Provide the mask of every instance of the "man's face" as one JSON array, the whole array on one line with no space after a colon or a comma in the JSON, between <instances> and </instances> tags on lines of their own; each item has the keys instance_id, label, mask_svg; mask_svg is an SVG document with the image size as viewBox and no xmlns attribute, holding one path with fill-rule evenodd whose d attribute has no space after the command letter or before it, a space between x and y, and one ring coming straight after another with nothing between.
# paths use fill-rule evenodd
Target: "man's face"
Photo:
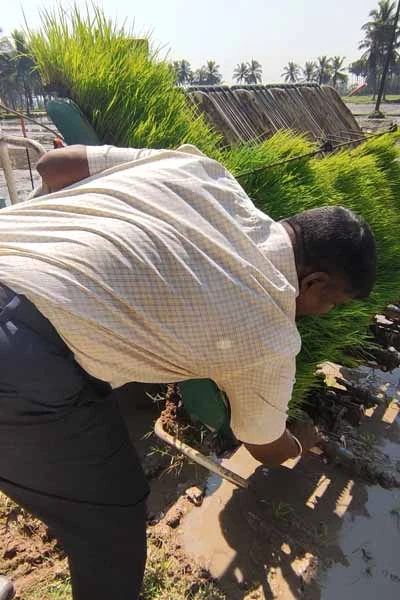
<instances>
[{"instance_id":1,"label":"man's face","mask_svg":"<svg viewBox=\"0 0 400 600\"><path fill-rule=\"evenodd\" d=\"M345 283L341 278L322 272L316 272L303 277L299 284L299 295L296 301L296 317L303 316L320 316L324 315L337 306L348 302L352 300L352 294L349 292Z\"/></svg>"}]
</instances>

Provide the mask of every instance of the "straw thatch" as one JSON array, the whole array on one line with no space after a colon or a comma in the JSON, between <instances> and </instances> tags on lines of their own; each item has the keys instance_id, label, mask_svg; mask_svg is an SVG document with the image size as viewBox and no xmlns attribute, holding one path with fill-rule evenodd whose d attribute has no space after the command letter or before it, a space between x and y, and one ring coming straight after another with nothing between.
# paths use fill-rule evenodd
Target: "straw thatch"
<instances>
[{"instance_id":1,"label":"straw thatch","mask_svg":"<svg viewBox=\"0 0 400 600\"><path fill-rule=\"evenodd\" d=\"M352 114L342 101L337 92L331 87L314 84L285 84L279 85L221 86L197 86L188 88L187 93L189 99L204 114L211 125L222 134L224 143L230 145L240 142L261 141L270 137L279 130L285 129L307 134L315 141L326 140L337 142L349 141L362 137L362 132Z\"/></svg>"}]
</instances>

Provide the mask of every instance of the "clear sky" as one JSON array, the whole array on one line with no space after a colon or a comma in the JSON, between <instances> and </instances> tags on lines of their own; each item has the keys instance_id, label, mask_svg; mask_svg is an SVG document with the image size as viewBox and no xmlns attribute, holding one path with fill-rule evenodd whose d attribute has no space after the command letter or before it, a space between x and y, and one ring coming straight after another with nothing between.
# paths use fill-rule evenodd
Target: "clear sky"
<instances>
[{"instance_id":1,"label":"clear sky","mask_svg":"<svg viewBox=\"0 0 400 600\"><path fill-rule=\"evenodd\" d=\"M209 59L215 59L220 66L225 82L231 82L232 73L236 63L254 58L263 65L263 82L279 81L283 67L290 59L300 64L324 54L345 56L348 64L359 57L358 43L362 37L361 26L368 18L368 12L378 4L376 0L191 0L100 0L97 4L103 7L106 14L121 21L135 22L135 30L138 34L151 31L154 42L165 47L172 59L187 58L195 69ZM53 0L20 0L1 0L0 26L6 34L23 25L22 7L30 27L40 27L39 9L46 3L47 9L53 4ZM64 1L60 3L66 9L71 3ZM78 5L85 6L85 0L77 0Z\"/></svg>"}]
</instances>

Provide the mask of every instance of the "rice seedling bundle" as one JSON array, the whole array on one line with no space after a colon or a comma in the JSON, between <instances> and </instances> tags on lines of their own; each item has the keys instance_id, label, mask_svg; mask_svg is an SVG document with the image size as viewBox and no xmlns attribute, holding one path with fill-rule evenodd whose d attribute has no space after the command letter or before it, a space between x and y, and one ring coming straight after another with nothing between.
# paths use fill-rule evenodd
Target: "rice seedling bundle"
<instances>
[{"instance_id":1,"label":"rice seedling bundle","mask_svg":"<svg viewBox=\"0 0 400 600\"><path fill-rule=\"evenodd\" d=\"M173 71L168 63L147 52L146 46L132 45L132 33L107 20L101 10L95 9L83 17L75 6L68 14L61 9L43 13L41 32L29 32L32 51L45 83L60 85L70 91L69 95L81 108L104 142L120 146L147 147L175 147L184 142L193 143L209 155L223 162L236 176L261 166L280 162L290 157L304 154L316 148L303 137L287 132L280 132L262 144L250 144L228 149L221 149L220 138L187 103L183 91L176 88ZM379 254L378 282L371 298L367 303L358 302L339 309L321 319L306 318L299 325L303 340L303 349L298 359L297 380L291 406L292 413L299 409L306 393L315 383L314 370L323 359L349 364L346 348L363 346L368 336L368 327L373 316L388 303L400 299L400 182L398 134L389 134L369 141L354 149L345 150L323 158L306 158L267 169L239 178L244 188L260 209L278 220L306 209L329 204L342 204L363 215L369 222L376 236Z\"/></svg>"},{"instance_id":2,"label":"rice seedling bundle","mask_svg":"<svg viewBox=\"0 0 400 600\"><path fill-rule=\"evenodd\" d=\"M365 217L370 224L376 237L379 257L377 286L368 302L354 302L346 307L339 308L322 318L307 318L299 322L304 347L299 357L295 390L292 402L292 410L301 405L306 391L313 385L316 366L323 360L330 360L349 365L349 359L345 349L359 347L366 343L371 318L388 303L400 299L400 172L399 165L398 134L389 134L369 141L353 149L345 150L323 158L304 159L264 170L242 178L241 183L260 209L276 219L284 218L302 210L324 205L340 204L354 210ZM225 153L225 163L236 175L264 164L272 164L291 156L307 153L312 147L309 142L289 132L281 132L258 147L233 148Z\"/></svg>"},{"instance_id":3,"label":"rice seedling bundle","mask_svg":"<svg viewBox=\"0 0 400 600\"><path fill-rule=\"evenodd\" d=\"M128 147L172 147L186 141L200 145L206 151L211 151L216 145L220 137L207 126L203 117L196 116L193 108L187 103L184 91L175 86L175 75L170 63L157 59L157 52L148 52L148 44L137 43L131 30L117 25L105 16L101 9L90 7L84 16L76 5L67 11L59 6L54 11L42 11L42 27L40 32L28 31L30 48L40 71L43 82L50 87L61 87L77 103L103 142Z\"/></svg>"}]
</instances>

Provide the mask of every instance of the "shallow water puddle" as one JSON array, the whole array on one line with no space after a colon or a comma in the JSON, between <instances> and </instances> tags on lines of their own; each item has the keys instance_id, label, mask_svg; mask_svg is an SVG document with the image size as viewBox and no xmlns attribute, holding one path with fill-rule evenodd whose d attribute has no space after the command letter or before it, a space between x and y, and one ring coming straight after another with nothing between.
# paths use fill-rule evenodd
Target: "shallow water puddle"
<instances>
[{"instance_id":1,"label":"shallow water puddle","mask_svg":"<svg viewBox=\"0 0 400 600\"><path fill-rule=\"evenodd\" d=\"M363 506L364 514L353 515L350 510L343 518L343 524L338 533L338 541L349 561L349 565L334 564L321 578L321 600L329 600L363 598L363 600L375 600L378 596L385 600L397 600L400 596L400 489L386 490L379 486L370 486L366 488L367 498ZM350 373L353 382L357 377L357 383L381 394L389 404L378 408L370 414L370 423L365 422L365 429L376 433L379 450L389 457L393 463L400 461L400 423L398 402L400 395L400 368L388 373L366 367L362 367ZM350 372L342 368L342 372Z\"/></svg>"},{"instance_id":2,"label":"shallow water puddle","mask_svg":"<svg viewBox=\"0 0 400 600\"><path fill-rule=\"evenodd\" d=\"M252 490L237 490L230 484L212 476L209 480L208 493L201 507L193 509L183 520L179 533L182 546L187 555L210 571L212 576L217 578L230 600L264 599L351 600L355 598L394 600L400 597L400 489L386 490L378 486L368 486L346 474L344 470L324 463L320 457L310 455L291 470L284 468L268 471L255 462L244 448L240 448L224 465L245 477L251 477ZM365 419L361 429L376 434L378 448L395 463L400 460L400 429L398 403L390 401L399 397L400 368L391 374L363 369L351 373L351 379L384 395L390 406L380 406ZM341 370L342 375L350 376L349 370Z\"/></svg>"},{"instance_id":3,"label":"shallow water puddle","mask_svg":"<svg viewBox=\"0 0 400 600\"><path fill-rule=\"evenodd\" d=\"M400 490L389 491L377 486L367 488L368 499L364 507L366 514L354 516L350 513L344 516L343 523L338 536L338 543L349 561L349 565L337 564L333 565L320 580L321 586L321 600L351 600L359 598L365 600L375 600L379 597L385 600L397 600L400 596Z\"/></svg>"}]
</instances>

